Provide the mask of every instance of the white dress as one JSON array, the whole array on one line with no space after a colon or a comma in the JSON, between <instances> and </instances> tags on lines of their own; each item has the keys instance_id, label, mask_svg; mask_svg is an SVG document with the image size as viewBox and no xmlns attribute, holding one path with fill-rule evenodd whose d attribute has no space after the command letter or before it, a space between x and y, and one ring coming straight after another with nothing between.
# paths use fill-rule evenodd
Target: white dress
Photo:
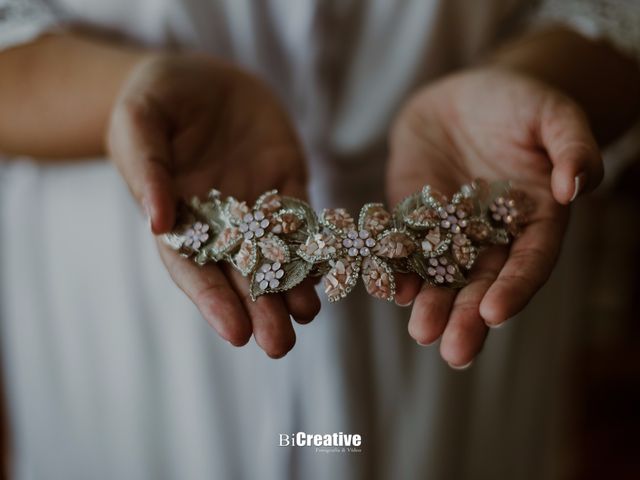
<instances>
[{"instance_id":1,"label":"white dress","mask_svg":"<svg viewBox=\"0 0 640 480\"><path fill-rule=\"evenodd\" d=\"M565 251L551 281L521 316L492 334L474 366L464 373L450 370L439 357L437 347L421 348L405 332L409 310L369 298L360 290L339 304L324 304L320 316L309 326L297 327L298 344L282 361L269 360L253 341L246 348L234 349L216 336L165 273L146 226L116 171L105 161L48 167L14 159L0 166L0 322L2 358L14 435L16 478L57 480L258 479L555 479L563 473L558 454L563 450L567 371L587 275L574 275L584 253L578 234L584 232L586 217L578 208L567 241L577 246ZM71 21L115 31L146 45L175 45L226 57L264 77L281 96L301 134L310 161L312 200L316 207L345 206L353 211L366 201L382 200L386 132L395 112L413 88L454 69L466 66L533 14L540 22L556 18L592 34L604 34L625 49L639 44L640 32L619 36L620 24L640 17L637 7L616 8L614 2L555 2L543 13L531 11L526 0L423 0L391 1L235 0L60 0L54 5L43 0L0 0L0 46L10 47ZM316 453L314 448L278 447L279 433L357 433L363 436L362 453Z\"/></svg>"}]
</instances>

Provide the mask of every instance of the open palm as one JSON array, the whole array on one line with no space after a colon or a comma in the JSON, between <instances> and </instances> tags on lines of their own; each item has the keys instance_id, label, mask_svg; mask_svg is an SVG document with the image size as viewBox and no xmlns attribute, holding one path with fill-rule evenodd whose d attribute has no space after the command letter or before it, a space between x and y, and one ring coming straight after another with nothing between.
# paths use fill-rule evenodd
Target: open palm
<instances>
[{"instance_id":1,"label":"open palm","mask_svg":"<svg viewBox=\"0 0 640 480\"><path fill-rule=\"evenodd\" d=\"M511 180L515 187L526 192L536 205L526 229L510 247L493 247L482 254L470 274L470 283L459 291L440 288L421 288L418 278L408 279L400 291L399 303L405 303L415 297L409 327L410 334L421 344L430 344L442 336L441 354L453 366L461 367L470 363L481 348L489 326L498 326L523 308L550 275L559 253L568 217L567 205L580 193L595 187L601 179L602 167L599 151L583 113L574 102L549 86L515 73L486 67L448 77L421 90L410 100L397 119L391 137L391 154L387 175L387 191L391 205L428 183L449 196L462 185L478 177L490 180Z\"/></svg>"},{"instance_id":2,"label":"open palm","mask_svg":"<svg viewBox=\"0 0 640 480\"><path fill-rule=\"evenodd\" d=\"M134 194L146 211L154 234L166 233L174 226L176 200L195 196L203 197L213 188L251 203L263 192L277 187L282 194L305 198L306 168L297 139L285 114L271 92L253 76L203 56L163 56L150 58L133 71L113 111L108 140L110 154ZM214 264L198 267L158 242L161 256L176 284L193 300L203 315L222 337L236 345L245 344L253 333L258 343L272 358L284 355L295 344L295 335L289 315L302 323L310 321L318 313L319 301L312 284L307 281L285 294L264 296L253 302L248 295L248 282L238 272Z\"/></svg>"}]
</instances>

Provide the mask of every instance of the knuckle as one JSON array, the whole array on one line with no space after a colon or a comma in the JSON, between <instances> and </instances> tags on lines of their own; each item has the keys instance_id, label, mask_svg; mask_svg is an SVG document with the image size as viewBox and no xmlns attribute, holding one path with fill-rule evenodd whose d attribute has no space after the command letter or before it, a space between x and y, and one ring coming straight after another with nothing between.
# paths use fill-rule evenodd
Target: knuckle
<instances>
[{"instance_id":1,"label":"knuckle","mask_svg":"<svg viewBox=\"0 0 640 480\"><path fill-rule=\"evenodd\" d=\"M538 289L538 282L535 282L528 277L521 274L504 274L499 280L505 290L509 292L508 296L513 298L530 297Z\"/></svg>"},{"instance_id":2,"label":"knuckle","mask_svg":"<svg viewBox=\"0 0 640 480\"><path fill-rule=\"evenodd\" d=\"M467 299L457 302L454 306L454 313L457 315L462 315L466 316L471 314L475 314L480 319L479 310L479 299Z\"/></svg>"}]
</instances>

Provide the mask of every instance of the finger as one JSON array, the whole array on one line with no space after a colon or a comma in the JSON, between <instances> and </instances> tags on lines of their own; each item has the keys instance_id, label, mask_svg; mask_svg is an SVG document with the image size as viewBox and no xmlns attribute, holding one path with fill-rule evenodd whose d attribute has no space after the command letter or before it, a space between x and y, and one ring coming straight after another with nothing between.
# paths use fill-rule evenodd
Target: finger
<instances>
[{"instance_id":1,"label":"finger","mask_svg":"<svg viewBox=\"0 0 640 480\"><path fill-rule=\"evenodd\" d=\"M172 179L169 169L171 160L167 128L160 113L142 103L129 103L121 102L114 110L108 141L110 154L128 185L134 196L143 207L150 221L152 231L156 234L166 233L173 227L175 220L175 198Z\"/></svg>"},{"instance_id":2,"label":"finger","mask_svg":"<svg viewBox=\"0 0 640 480\"><path fill-rule=\"evenodd\" d=\"M271 294L260 296L254 301L250 298L248 281L238 272L229 268L228 276L234 288L242 298L246 310L250 317L256 342L270 358L280 358L286 355L295 345L296 337L289 315L282 296L277 294Z\"/></svg>"},{"instance_id":3,"label":"finger","mask_svg":"<svg viewBox=\"0 0 640 480\"><path fill-rule=\"evenodd\" d=\"M539 134L542 145L547 152L553 165L551 181L551 186L554 198L560 203L566 205L572 201L580 194L594 189L600 182L603 176L603 165L600 152L585 115L579 107L567 99L555 99L549 101L544 109L541 117Z\"/></svg>"},{"instance_id":4,"label":"finger","mask_svg":"<svg viewBox=\"0 0 640 480\"><path fill-rule=\"evenodd\" d=\"M440 345L440 351L443 358L451 366L458 369L467 367L482 348L488 329L480 313L480 303L485 294L496 279L507 258L508 250L504 247L492 247L481 254L469 276L469 283L459 291L455 299L448 322L445 328Z\"/></svg>"},{"instance_id":5,"label":"finger","mask_svg":"<svg viewBox=\"0 0 640 480\"><path fill-rule=\"evenodd\" d=\"M307 278L302 283L291 290L283 294L286 307L289 313L298 323L303 324L311 322L318 314L321 306L319 298L314 287L313 279Z\"/></svg>"},{"instance_id":6,"label":"finger","mask_svg":"<svg viewBox=\"0 0 640 480\"><path fill-rule=\"evenodd\" d=\"M251 336L252 330L249 318L238 296L219 267L213 264L198 266L188 259L180 256L158 241L160 255L171 277L178 286L196 305L204 318L216 331L220 336L234 345L239 346L246 344Z\"/></svg>"},{"instance_id":7,"label":"finger","mask_svg":"<svg viewBox=\"0 0 640 480\"><path fill-rule=\"evenodd\" d=\"M441 287L434 287L430 286L425 283L415 299L408 326L408 330L411 337L415 339L419 344L424 346L429 345L436 341L442 334L447 322L456 292L454 290Z\"/></svg>"},{"instance_id":8,"label":"finger","mask_svg":"<svg viewBox=\"0 0 640 480\"><path fill-rule=\"evenodd\" d=\"M306 172L302 169L297 172L289 172L290 176L283 180L280 190L280 194L306 201L308 197L306 183Z\"/></svg>"},{"instance_id":9,"label":"finger","mask_svg":"<svg viewBox=\"0 0 640 480\"><path fill-rule=\"evenodd\" d=\"M420 290L422 282L418 275L411 273L395 273L396 291L394 299L396 304L402 307L406 307L411 305L414 299Z\"/></svg>"},{"instance_id":10,"label":"finger","mask_svg":"<svg viewBox=\"0 0 640 480\"><path fill-rule=\"evenodd\" d=\"M550 275L560 250L564 230L566 222L549 219L542 219L528 226L520 237L516 238L512 245L508 258L497 279L487 292L480 305L480 313L488 326L497 326L523 309L536 292L546 281Z\"/></svg>"},{"instance_id":11,"label":"finger","mask_svg":"<svg viewBox=\"0 0 640 480\"><path fill-rule=\"evenodd\" d=\"M307 279L290 291L286 292L284 295L285 304L289 312L298 323L305 324L313 320L320 310L320 300L314 287L319 282L320 276L315 279ZM306 174L304 170L300 171L287 177L281 187L281 194L304 200L307 198L306 185Z\"/></svg>"}]
</instances>

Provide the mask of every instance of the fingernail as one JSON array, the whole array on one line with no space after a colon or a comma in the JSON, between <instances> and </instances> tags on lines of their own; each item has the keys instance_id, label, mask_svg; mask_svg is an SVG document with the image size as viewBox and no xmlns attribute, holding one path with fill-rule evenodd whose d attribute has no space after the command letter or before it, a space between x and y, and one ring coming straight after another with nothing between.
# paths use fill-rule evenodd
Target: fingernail
<instances>
[{"instance_id":1,"label":"fingernail","mask_svg":"<svg viewBox=\"0 0 640 480\"><path fill-rule=\"evenodd\" d=\"M572 197L570 201L573 202L578 196L581 192L586 183L586 173L582 172L574 178L574 192Z\"/></svg>"},{"instance_id":2,"label":"fingernail","mask_svg":"<svg viewBox=\"0 0 640 480\"><path fill-rule=\"evenodd\" d=\"M429 343L422 343L418 341L416 341L417 344L422 347L426 347L431 346L435 343L436 343L438 339L436 339Z\"/></svg>"},{"instance_id":3,"label":"fingernail","mask_svg":"<svg viewBox=\"0 0 640 480\"><path fill-rule=\"evenodd\" d=\"M470 362L464 365L458 366L453 365L450 363L448 364L452 369L457 370L459 371L468 369L473 363L473 361L470 361Z\"/></svg>"},{"instance_id":4,"label":"fingernail","mask_svg":"<svg viewBox=\"0 0 640 480\"><path fill-rule=\"evenodd\" d=\"M413 302L413 298L406 303L399 303L396 299L395 303L397 306L402 307L409 307Z\"/></svg>"},{"instance_id":5,"label":"fingernail","mask_svg":"<svg viewBox=\"0 0 640 480\"><path fill-rule=\"evenodd\" d=\"M491 329L499 329L504 327L506 323L507 322L503 322L496 324L492 324L486 323L487 326Z\"/></svg>"}]
</instances>

